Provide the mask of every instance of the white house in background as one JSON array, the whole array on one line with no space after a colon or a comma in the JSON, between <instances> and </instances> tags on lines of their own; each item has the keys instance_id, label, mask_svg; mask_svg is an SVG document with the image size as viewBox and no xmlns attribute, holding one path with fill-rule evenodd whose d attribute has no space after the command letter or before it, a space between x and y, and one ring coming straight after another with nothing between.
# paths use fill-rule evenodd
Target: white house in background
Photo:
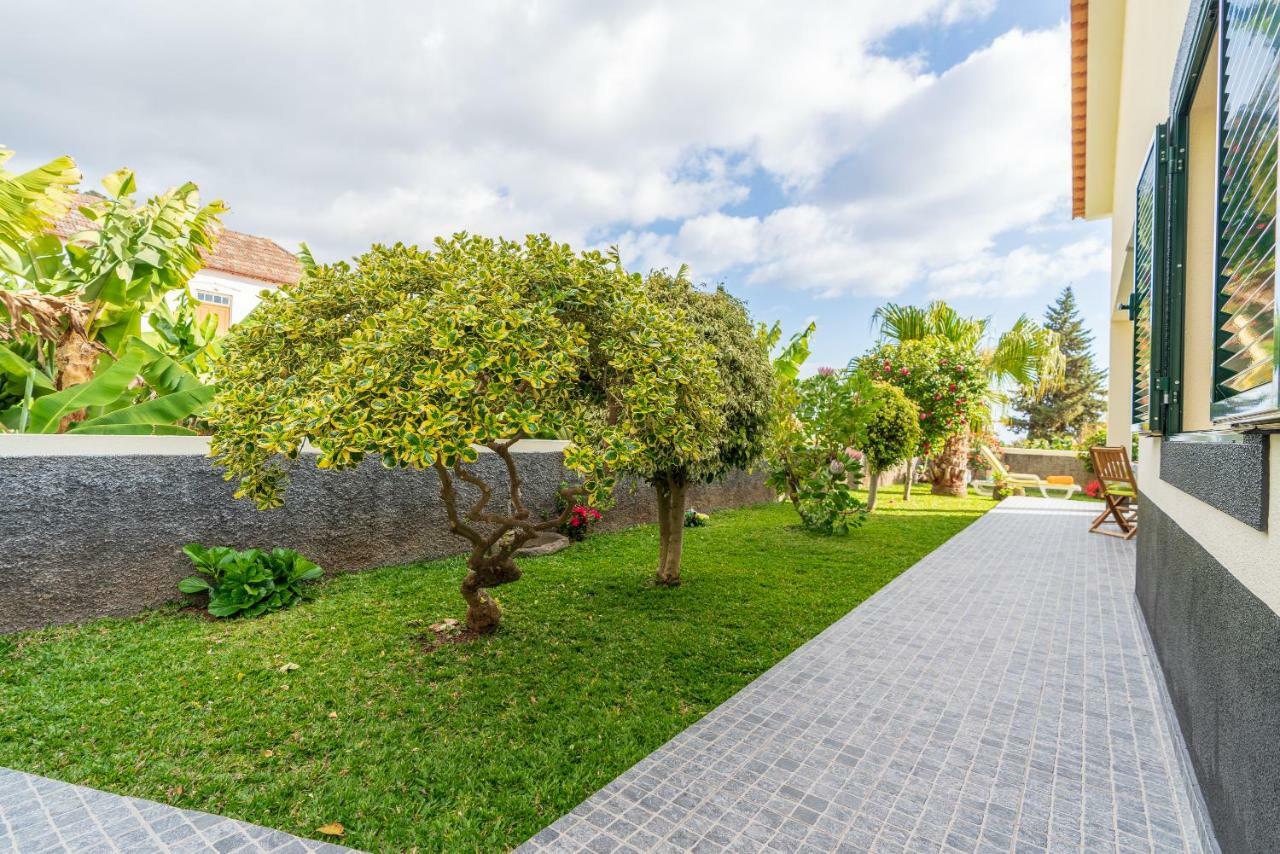
<instances>
[{"instance_id":1,"label":"white house in background","mask_svg":"<svg viewBox=\"0 0 1280 854\"><path fill-rule=\"evenodd\" d=\"M189 282L188 289L197 303L197 317L202 318L209 315L217 316L220 332L244 319L260 301L260 294L265 290L296 283L301 275L301 265L295 256L270 239L224 229L219 239L214 252ZM100 201L100 197L81 193L71 213L56 225L55 232L64 239L73 234L94 228L93 224L79 213L78 207Z\"/></svg>"}]
</instances>

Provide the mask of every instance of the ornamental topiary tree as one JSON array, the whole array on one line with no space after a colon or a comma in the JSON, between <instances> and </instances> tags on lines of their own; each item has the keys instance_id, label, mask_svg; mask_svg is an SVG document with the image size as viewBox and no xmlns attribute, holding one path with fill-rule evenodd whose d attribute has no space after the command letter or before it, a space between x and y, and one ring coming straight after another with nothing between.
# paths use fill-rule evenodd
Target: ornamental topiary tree
<instances>
[{"instance_id":1,"label":"ornamental topiary tree","mask_svg":"<svg viewBox=\"0 0 1280 854\"><path fill-rule=\"evenodd\" d=\"M695 288L682 267L674 277L665 271L652 271L646 281L650 297L691 325L713 358L713 375L690 395L686 416L697 423L700 442L649 442L644 451L633 458L632 469L655 488L660 534L660 550L656 584L675 587L679 584L687 488L691 483L716 481L735 469L748 468L762 455L768 427L773 379L766 337L754 327L744 305L721 287L709 292Z\"/></svg>"},{"instance_id":2,"label":"ornamental topiary tree","mask_svg":"<svg viewBox=\"0 0 1280 854\"><path fill-rule=\"evenodd\" d=\"M877 501L878 485L881 473L905 461L917 453L921 440L920 411L899 387L882 382L875 385L875 404L864 428L861 446L869 472L867 511L874 511Z\"/></svg>"},{"instance_id":3,"label":"ornamental topiary tree","mask_svg":"<svg viewBox=\"0 0 1280 854\"><path fill-rule=\"evenodd\" d=\"M940 338L932 337L879 345L857 363L874 379L897 386L917 406L921 439L915 456L929 456L934 467L943 466L954 476L953 469L959 468L959 483L964 484L963 472L967 464L967 440L963 444L965 454L955 460L947 453L949 440L960 435L967 437L971 424L980 423L989 416L986 399L988 381L979 357L969 349Z\"/></svg>"},{"instance_id":4,"label":"ornamental topiary tree","mask_svg":"<svg viewBox=\"0 0 1280 854\"><path fill-rule=\"evenodd\" d=\"M451 531L470 545L461 593L467 604L467 627L479 633L496 629L502 612L489 591L521 577L513 556L527 541L562 524L579 497L597 506L608 504L616 472L652 445L680 447L705 441L691 406L714 375L704 347L687 328L647 297L641 277L626 274L614 258L593 252L580 254L541 235L520 243L461 234L427 249L376 246L354 263L317 267L287 292L270 296L227 338L218 371L221 387L209 412L214 456L240 484L237 496L253 498L261 508L280 507L288 473L281 460L297 459L306 441L316 449L319 469L350 469L372 454L388 466L434 470ZM515 442L548 431L571 439L563 463L579 480L561 489L564 509L556 518L541 519L526 502Z\"/></svg>"}]
</instances>

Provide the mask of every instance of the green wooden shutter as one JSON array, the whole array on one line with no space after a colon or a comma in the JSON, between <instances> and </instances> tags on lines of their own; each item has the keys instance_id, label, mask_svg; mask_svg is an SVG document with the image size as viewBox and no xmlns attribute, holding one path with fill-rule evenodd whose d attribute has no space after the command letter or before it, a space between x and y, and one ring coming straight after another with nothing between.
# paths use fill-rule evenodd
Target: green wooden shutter
<instances>
[{"instance_id":1,"label":"green wooden shutter","mask_svg":"<svg viewBox=\"0 0 1280 854\"><path fill-rule=\"evenodd\" d=\"M1275 240L1277 205L1277 139L1280 68L1280 0L1224 0L1221 37L1220 166L1217 249L1216 354L1214 380L1214 417L1227 420L1253 417L1277 409L1276 338Z\"/></svg>"},{"instance_id":2,"label":"green wooden shutter","mask_svg":"<svg viewBox=\"0 0 1280 854\"><path fill-rule=\"evenodd\" d=\"M1163 428L1163 400L1159 385L1164 352L1159 294L1164 284L1165 254L1167 162L1166 129L1163 124L1158 129L1137 182L1134 233L1134 278L1129 310L1134 323L1133 345L1132 422L1138 430L1157 431Z\"/></svg>"}]
</instances>

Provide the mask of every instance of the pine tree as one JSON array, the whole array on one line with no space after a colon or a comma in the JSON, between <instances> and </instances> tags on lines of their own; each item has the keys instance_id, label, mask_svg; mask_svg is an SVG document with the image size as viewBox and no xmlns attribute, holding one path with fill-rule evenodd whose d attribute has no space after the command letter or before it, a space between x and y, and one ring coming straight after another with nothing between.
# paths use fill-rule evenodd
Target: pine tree
<instances>
[{"instance_id":1,"label":"pine tree","mask_svg":"<svg viewBox=\"0 0 1280 854\"><path fill-rule=\"evenodd\" d=\"M1105 411L1105 372L1095 366L1092 349L1093 335L1086 327L1080 315L1073 289L1068 285L1045 313L1045 328L1058 333L1066 363L1065 376L1060 386L1037 399L1018 395L1013 406L1023 415L1010 421L1015 428L1026 431L1028 439L1080 438L1082 432L1099 420Z\"/></svg>"}]
</instances>

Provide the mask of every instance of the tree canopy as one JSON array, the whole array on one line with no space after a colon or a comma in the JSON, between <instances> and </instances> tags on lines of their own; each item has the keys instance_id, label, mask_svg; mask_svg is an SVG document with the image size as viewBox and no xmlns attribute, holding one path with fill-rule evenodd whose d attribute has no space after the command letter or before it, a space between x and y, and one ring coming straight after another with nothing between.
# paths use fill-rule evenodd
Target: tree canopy
<instances>
[{"instance_id":1,"label":"tree canopy","mask_svg":"<svg viewBox=\"0 0 1280 854\"><path fill-rule=\"evenodd\" d=\"M714 434L706 430L704 389L719 382L709 349L680 319L650 299L640 276L626 274L615 258L596 252L578 253L541 235L517 242L460 234L427 248L376 246L353 263L314 267L296 286L268 297L227 339L219 365L220 390L207 416L216 428L211 449L244 496L267 508L281 505L288 473L281 460L299 458L305 441L315 448L319 468L345 469L375 455L386 465L435 470L453 531L472 546L462 592L468 603L468 625L480 632L494 629L501 613L485 589L520 577L512 557L523 544L564 519L539 519L523 501L518 462L510 447L519 439L550 431L571 439L563 462L581 481L566 488L564 498L582 497L607 507L617 472L645 457L704 459L714 451ZM476 465L484 448L502 458L507 500L491 502L490 468Z\"/></svg>"},{"instance_id":2,"label":"tree canopy","mask_svg":"<svg viewBox=\"0 0 1280 854\"><path fill-rule=\"evenodd\" d=\"M683 267L674 276L664 270L652 271L645 280L650 297L691 327L711 355L717 372L716 382L697 390L700 394L688 416L701 422L698 429L711 439L710 454L702 444L665 447L649 446L629 466L656 488L661 546L657 582L668 587L679 583L686 489L690 483L716 481L735 469L748 468L761 457L768 428L773 380L766 337L754 326L744 304L721 287L708 291L694 286Z\"/></svg>"},{"instance_id":3,"label":"tree canopy","mask_svg":"<svg viewBox=\"0 0 1280 854\"><path fill-rule=\"evenodd\" d=\"M1065 361L1065 369L1061 383L1040 395L1021 393L1014 399L1014 408L1021 414L1011 420L1011 426L1025 431L1029 440L1050 440L1070 437L1079 442L1087 430L1098 422L1105 410L1105 372L1096 366L1092 350L1093 336L1084 323L1072 288L1067 285L1046 311L1044 328L1057 335L1061 352Z\"/></svg>"}]
</instances>

